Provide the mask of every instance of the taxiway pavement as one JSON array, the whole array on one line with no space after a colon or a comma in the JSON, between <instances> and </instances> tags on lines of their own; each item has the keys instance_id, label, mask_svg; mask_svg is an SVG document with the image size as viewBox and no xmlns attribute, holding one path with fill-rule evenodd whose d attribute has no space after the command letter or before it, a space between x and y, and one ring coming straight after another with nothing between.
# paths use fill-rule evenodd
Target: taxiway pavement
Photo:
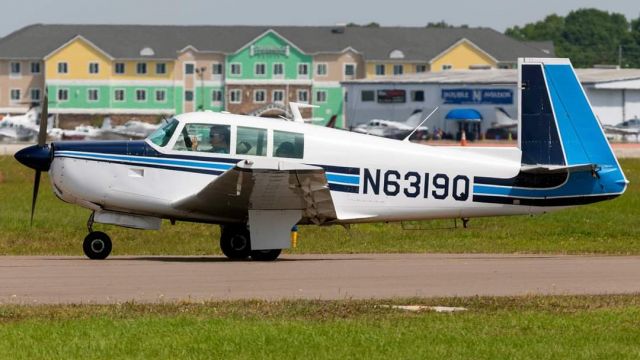
<instances>
[{"instance_id":1,"label":"taxiway pavement","mask_svg":"<svg viewBox=\"0 0 640 360\"><path fill-rule=\"evenodd\" d=\"M82 257L0 257L0 303L40 304L63 303L113 303L129 301L146 302L217 300L226 299L361 299L377 298L494 295L635 293L640 291L640 256L595 256L439 254L343 254L339 255L283 255L279 261L269 263L229 261L222 257L174 257L160 256L138 257L112 257L103 261L88 260Z\"/></svg>"}]
</instances>

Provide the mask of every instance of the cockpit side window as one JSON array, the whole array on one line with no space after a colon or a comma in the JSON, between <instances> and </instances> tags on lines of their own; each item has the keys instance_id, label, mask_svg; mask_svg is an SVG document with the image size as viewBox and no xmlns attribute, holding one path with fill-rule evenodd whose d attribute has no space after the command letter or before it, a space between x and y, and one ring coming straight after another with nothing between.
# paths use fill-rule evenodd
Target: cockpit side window
<instances>
[{"instance_id":1,"label":"cockpit side window","mask_svg":"<svg viewBox=\"0 0 640 360\"><path fill-rule=\"evenodd\" d=\"M265 129L238 126L237 130L236 145L236 154L245 155L266 156L267 152L267 130Z\"/></svg>"},{"instance_id":2,"label":"cockpit side window","mask_svg":"<svg viewBox=\"0 0 640 360\"><path fill-rule=\"evenodd\" d=\"M173 118L168 122L149 135L148 138L150 141L158 146L163 147L167 145L176 129L179 123L177 119Z\"/></svg>"},{"instance_id":3,"label":"cockpit side window","mask_svg":"<svg viewBox=\"0 0 640 360\"><path fill-rule=\"evenodd\" d=\"M174 150L183 151L193 151L226 154L230 153L230 125L194 124L187 124L183 129L174 146Z\"/></svg>"},{"instance_id":4,"label":"cockpit side window","mask_svg":"<svg viewBox=\"0 0 640 360\"><path fill-rule=\"evenodd\" d=\"M274 130L274 156L277 157L302 159L304 155L304 134L282 131Z\"/></svg>"}]
</instances>

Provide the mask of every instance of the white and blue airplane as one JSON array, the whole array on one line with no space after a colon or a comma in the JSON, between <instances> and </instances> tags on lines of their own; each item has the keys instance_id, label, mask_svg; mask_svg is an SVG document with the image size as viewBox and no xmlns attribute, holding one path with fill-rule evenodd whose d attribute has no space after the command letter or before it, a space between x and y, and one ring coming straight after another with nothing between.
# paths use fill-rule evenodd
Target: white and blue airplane
<instances>
[{"instance_id":1,"label":"white and blue airplane","mask_svg":"<svg viewBox=\"0 0 640 360\"><path fill-rule=\"evenodd\" d=\"M108 142L98 141L45 143L45 139L15 155L20 162L36 170L32 216L41 172L48 171L54 192L62 200L92 210L88 225L90 232L84 240L84 252L91 259L105 259L112 249L111 240L105 233L90 230L94 222L140 229L160 229L161 219L217 224L221 226L220 247L229 259L275 260L290 243L290 230L297 224L323 225L446 218L461 218L540 213L614 198L624 193L628 183L568 59L519 59L519 147L509 148L435 147L343 131L296 122L209 112L186 113L175 117L145 140Z\"/></svg>"}]
</instances>

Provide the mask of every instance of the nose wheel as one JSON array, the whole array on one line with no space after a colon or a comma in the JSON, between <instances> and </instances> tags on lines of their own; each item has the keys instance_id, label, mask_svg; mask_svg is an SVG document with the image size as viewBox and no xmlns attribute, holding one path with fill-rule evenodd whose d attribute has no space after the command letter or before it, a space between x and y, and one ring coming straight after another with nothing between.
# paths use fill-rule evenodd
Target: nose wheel
<instances>
[{"instance_id":1,"label":"nose wheel","mask_svg":"<svg viewBox=\"0 0 640 360\"><path fill-rule=\"evenodd\" d=\"M83 244L83 249L86 256L91 259L104 259L108 257L112 249L112 244L111 240L108 235L102 232L98 231L91 231L85 238Z\"/></svg>"}]
</instances>

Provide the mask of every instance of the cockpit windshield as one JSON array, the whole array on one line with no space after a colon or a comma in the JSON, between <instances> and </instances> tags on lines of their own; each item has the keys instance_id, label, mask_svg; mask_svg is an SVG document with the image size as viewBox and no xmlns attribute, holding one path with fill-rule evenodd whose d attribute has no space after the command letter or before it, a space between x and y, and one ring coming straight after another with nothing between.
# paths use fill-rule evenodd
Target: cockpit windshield
<instances>
[{"instance_id":1,"label":"cockpit windshield","mask_svg":"<svg viewBox=\"0 0 640 360\"><path fill-rule=\"evenodd\" d=\"M177 119L173 118L165 124L149 135L147 138L148 139L155 144L163 148L168 143L176 129L179 123Z\"/></svg>"}]
</instances>

